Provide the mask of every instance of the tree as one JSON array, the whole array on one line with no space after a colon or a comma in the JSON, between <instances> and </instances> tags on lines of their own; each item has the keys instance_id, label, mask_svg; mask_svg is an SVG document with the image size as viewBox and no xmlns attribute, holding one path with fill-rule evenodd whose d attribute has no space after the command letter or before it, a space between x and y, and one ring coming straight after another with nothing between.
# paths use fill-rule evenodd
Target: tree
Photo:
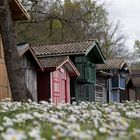
<instances>
[{"instance_id":1,"label":"tree","mask_svg":"<svg viewBox=\"0 0 140 140\"><path fill-rule=\"evenodd\" d=\"M15 26L11 16L11 12L9 6L10 0L1 0L0 3L0 31L2 38L4 49L5 64L6 64L7 71L10 84L12 96L13 101L27 101L28 98L32 99L32 97L26 86L26 85L24 81L24 73L21 67L20 58L17 49L16 44L17 46L17 38L15 30Z\"/></svg>"},{"instance_id":2,"label":"tree","mask_svg":"<svg viewBox=\"0 0 140 140\"><path fill-rule=\"evenodd\" d=\"M63 2L60 0L36 1L38 0L23 0L25 5L28 7L30 12L32 16L32 20L31 23L20 24L19 23L17 27L21 30L19 35L20 39L18 39L22 42L26 40L26 41L37 44L49 42L50 43L58 42L82 40L89 39L93 39L98 40L98 41L105 56L108 58L116 57L117 56L122 57L127 52L125 48L125 39L126 41L125 35L121 32L120 31L120 24L119 22L115 24L112 22L110 23L108 19L108 13L104 6L106 3L99 4L96 0L64 0Z\"/></svg>"},{"instance_id":3,"label":"tree","mask_svg":"<svg viewBox=\"0 0 140 140\"><path fill-rule=\"evenodd\" d=\"M67 0L63 3L59 0L50 0L47 9L45 2L36 1L36 3L32 1L32 6L30 6L30 11L32 16L32 20L30 24L28 23L23 24L25 25L18 24L18 30L20 27L21 33L20 31L21 35L20 41L24 41L24 37L28 41L32 43L40 43L48 41L49 42L70 41L89 39L93 38L94 33L94 37L102 31L105 23L107 12L103 9L101 5L96 4L96 2L88 0L88 1L83 0L81 1L76 1ZM41 26L43 28L38 28ZM25 0L24 3L26 3ZM40 16L35 16L38 15ZM22 31L24 30L25 32Z\"/></svg>"},{"instance_id":4,"label":"tree","mask_svg":"<svg viewBox=\"0 0 140 140\"><path fill-rule=\"evenodd\" d=\"M135 40L134 45L134 50L131 54L130 61L132 70L133 69L140 69L140 41L139 40Z\"/></svg>"},{"instance_id":5,"label":"tree","mask_svg":"<svg viewBox=\"0 0 140 140\"><path fill-rule=\"evenodd\" d=\"M134 46L135 52L136 50L136 53L140 55L140 41L139 40L135 40Z\"/></svg>"},{"instance_id":6,"label":"tree","mask_svg":"<svg viewBox=\"0 0 140 140\"><path fill-rule=\"evenodd\" d=\"M126 39L125 35L122 34L120 30L120 22L118 22L115 24L111 22L112 23L107 24L105 27L103 32L101 33L103 34L99 34L99 42L101 47L102 45L102 50L106 58L121 57L125 57L126 59L128 54L129 54L126 48L125 43Z\"/></svg>"}]
</instances>

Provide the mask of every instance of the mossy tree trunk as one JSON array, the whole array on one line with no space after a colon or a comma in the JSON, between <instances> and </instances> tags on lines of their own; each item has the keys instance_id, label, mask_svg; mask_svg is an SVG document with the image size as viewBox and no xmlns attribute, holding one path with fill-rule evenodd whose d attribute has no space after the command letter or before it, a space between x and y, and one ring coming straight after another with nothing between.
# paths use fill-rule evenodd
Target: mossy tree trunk
<instances>
[{"instance_id":1,"label":"mossy tree trunk","mask_svg":"<svg viewBox=\"0 0 140 140\"><path fill-rule=\"evenodd\" d=\"M17 46L16 48L17 43L17 39L16 34L14 22L12 18L11 13L9 6L9 4L10 0L0 0L0 33L1 33L4 50L4 54L5 62L7 70L8 77L9 79L12 96L13 101L27 101L28 99L32 99L32 98L31 94L27 88L26 84L24 80L24 72L22 69L20 61L20 57L18 53Z\"/></svg>"}]
</instances>

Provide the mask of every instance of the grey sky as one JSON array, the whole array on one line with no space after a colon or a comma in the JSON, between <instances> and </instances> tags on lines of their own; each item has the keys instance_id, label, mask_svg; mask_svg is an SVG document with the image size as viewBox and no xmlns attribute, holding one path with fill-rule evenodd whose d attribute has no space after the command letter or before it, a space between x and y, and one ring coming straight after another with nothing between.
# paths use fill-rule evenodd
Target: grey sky
<instances>
[{"instance_id":1,"label":"grey sky","mask_svg":"<svg viewBox=\"0 0 140 140\"><path fill-rule=\"evenodd\" d=\"M130 49L131 49L134 44L134 41L138 39L139 41L140 39L140 0L105 0L103 1L109 2L109 6L107 6L107 8L109 12L109 18L115 22L119 20L120 20L121 25L123 26L122 31L126 34L127 38L127 44Z\"/></svg>"}]
</instances>

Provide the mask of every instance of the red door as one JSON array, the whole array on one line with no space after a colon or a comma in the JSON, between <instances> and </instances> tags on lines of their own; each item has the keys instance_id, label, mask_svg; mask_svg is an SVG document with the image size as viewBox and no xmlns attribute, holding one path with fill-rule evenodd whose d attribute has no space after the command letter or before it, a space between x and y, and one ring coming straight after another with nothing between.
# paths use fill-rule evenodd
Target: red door
<instances>
[{"instance_id":1,"label":"red door","mask_svg":"<svg viewBox=\"0 0 140 140\"><path fill-rule=\"evenodd\" d=\"M60 92L60 77L58 69L56 72L55 70L52 74L52 86L51 84L52 88L52 102L57 105L59 102L60 104L60 97L61 99Z\"/></svg>"},{"instance_id":2,"label":"red door","mask_svg":"<svg viewBox=\"0 0 140 140\"><path fill-rule=\"evenodd\" d=\"M60 103L66 103L68 102L67 91L67 80L66 73L66 69L60 68L60 69L52 73L52 102L57 105Z\"/></svg>"},{"instance_id":3,"label":"red door","mask_svg":"<svg viewBox=\"0 0 140 140\"><path fill-rule=\"evenodd\" d=\"M53 78L53 93L52 91L53 96L52 94L53 99L53 103L57 105L59 102L60 104L60 97L61 99L60 94L60 83L59 79L55 78Z\"/></svg>"},{"instance_id":4,"label":"red door","mask_svg":"<svg viewBox=\"0 0 140 140\"><path fill-rule=\"evenodd\" d=\"M61 81L61 91L62 95L61 99L63 103L66 103L67 101L66 86L66 81L67 80L63 79Z\"/></svg>"}]
</instances>

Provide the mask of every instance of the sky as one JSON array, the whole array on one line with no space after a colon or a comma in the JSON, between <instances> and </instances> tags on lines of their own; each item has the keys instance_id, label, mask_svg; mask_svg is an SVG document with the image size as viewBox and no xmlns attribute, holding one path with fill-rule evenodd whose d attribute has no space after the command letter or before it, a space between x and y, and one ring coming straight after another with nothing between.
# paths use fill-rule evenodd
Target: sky
<instances>
[{"instance_id":1,"label":"sky","mask_svg":"<svg viewBox=\"0 0 140 140\"><path fill-rule=\"evenodd\" d=\"M130 51L133 49L134 41L136 40L140 40L140 0L102 0L108 3L107 6L107 7L109 14L109 19L115 22L117 22L119 20L122 27L122 31L127 37L127 41L126 43Z\"/></svg>"}]
</instances>

